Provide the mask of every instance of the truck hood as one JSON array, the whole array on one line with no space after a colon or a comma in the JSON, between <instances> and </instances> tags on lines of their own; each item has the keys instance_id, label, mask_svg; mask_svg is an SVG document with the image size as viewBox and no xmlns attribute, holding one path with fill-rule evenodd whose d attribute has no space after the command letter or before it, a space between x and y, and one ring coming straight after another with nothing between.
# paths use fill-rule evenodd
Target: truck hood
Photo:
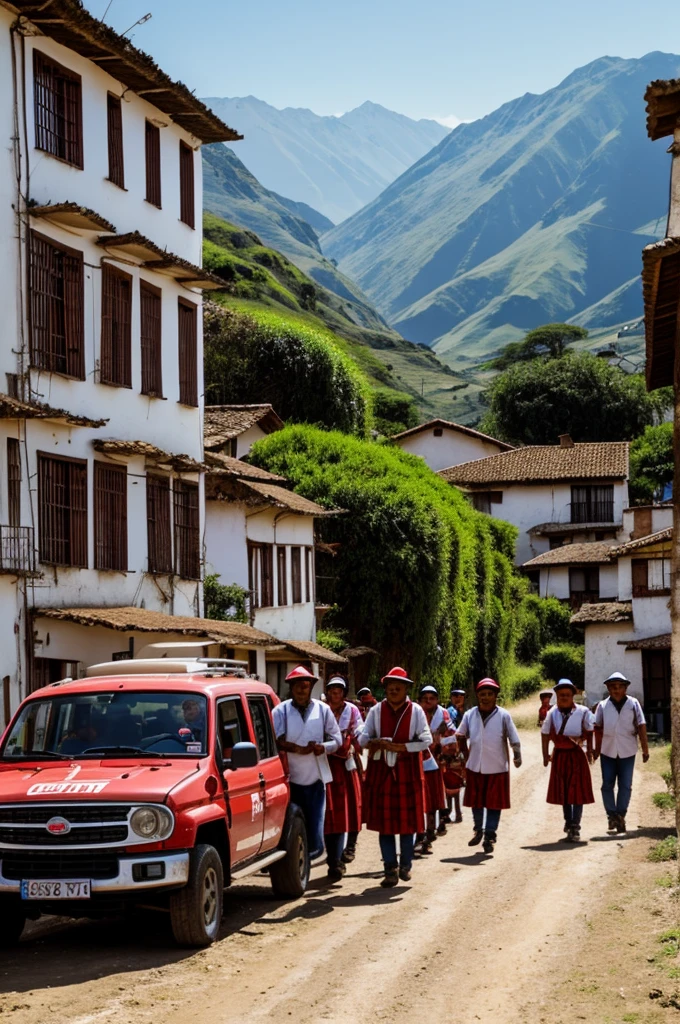
<instances>
[{"instance_id":1,"label":"truck hood","mask_svg":"<svg viewBox=\"0 0 680 1024\"><path fill-rule=\"evenodd\" d=\"M106 801L165 802L168 795L178 784L201 770L201 762L190 759L136 761L109 758L76 762L42 763L0 764L0 804L19 802L81 800Z\"/></svg>"}]
</instances>

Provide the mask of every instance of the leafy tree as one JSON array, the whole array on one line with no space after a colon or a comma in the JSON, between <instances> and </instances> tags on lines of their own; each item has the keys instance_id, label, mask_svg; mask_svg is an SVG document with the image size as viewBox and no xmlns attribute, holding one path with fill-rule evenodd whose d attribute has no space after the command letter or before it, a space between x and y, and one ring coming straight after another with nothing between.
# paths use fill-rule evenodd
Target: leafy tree
<instances>
[{"instance_id":1,"label":"leafy tree","mask_svg":"<svg viewBox=\"0 0 680 1024\"><path fill-rule=\"evenodd\" d=\"M654 426L648 426L642 435L634 440L630 448L630 475L629 488L631 501L637 504L647 504L659 499L663 494L665 486L673 481L674 467L673 422L664 422Z\"/></svg>"},{"instance_id":2,"label":"leafy tree","mask_svg":"<svg viewBox=\"0 0 680 1024\"><path fill-rule=\"evenodd\" d=\"M376 428L380 433L389 436L415 426L419 423L418 410L412 397L406 393L397 391L387 388L375 389L373 396L374 402L373 408Z\"/></svg>"},{"instance_id":3,"label":"leafy tree","mask_svg":"<svg viewBox=\"0 0 680 1024\"><path fill-rule=\"evenodd\" d=\"M561 323L551 323L539 327L527 333L523 341L510 343L503 349L500 355L488 364L494 369L505 369L515 363L530 360L540 356L545 356L549 358L560 358L565 354L567 346L578 340L588 338L588 331L582 327Z\"/></svg>"},{"instance_id":4,"label":"leafy tree","mask_svg":"<svg viewBox=\"0 0 680 1024\"><path fill-rule=\"evenodd\" d=\"M246 608L247 591L242 588L237 584L224 585L217 582L220 578L219 573L205 576L204 585L204 606L206 618L225 621L234 621L246 623L248 619Z\"/></svg>"},{"instance_id":5,"label":"leafy tree","mask_svg":"<svg viewBox=\"0 0 680 1024\"><path fill-rule=\"evenodd\" d=\"M588 353L568 354L560 358L520 363L498 375L487 390L488 410L480 426L481 430L509 442L529 444L555 444L560 433L569 433L575 441L603 441L628 440L637 436L671 405L669 388L648 393L641 375L629 374Z\"/></svg>"}]
</instances>

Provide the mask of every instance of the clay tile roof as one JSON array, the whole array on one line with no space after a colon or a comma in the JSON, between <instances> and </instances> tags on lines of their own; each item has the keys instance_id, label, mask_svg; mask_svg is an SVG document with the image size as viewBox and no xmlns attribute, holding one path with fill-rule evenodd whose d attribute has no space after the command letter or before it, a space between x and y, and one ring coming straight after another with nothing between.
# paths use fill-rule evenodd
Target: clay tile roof
<instances>
[{"instance_id":1,"label":"clay tile roof","mask_svg":"<svg viewBox=\"0 0 680 1024\"><path fill-rule=\"evenodd\" d=\"M142 260L141 265L145 268L173 278L186 286L206 290L216 290L224 287L224 281L215 275L164 249L137 231L119 235L104 235L97 240L97 245L101 247L114 259L121 253Z\"/></svg>"},{"instance_id":2,"label":"clay tile roof","mask_svg":"<svg viewBox=\"0 0 680 1024\"><path fill-rule=\"evenodd\" d=\"M680 78L670 80L657 80L650 83L646 89L645 96L647 115L647 131L650 139L656 140L673 134L676 125L680 124Z\"/></svg>"},{"instance_id":3,"label":"clay tile roof","mask_svg":"<svg viewBox=\"0 0 680 1024\"><path fill-rule=\"evenodd\" d=\"M618 641L618 644L626 646L626 650L663 650L670 649L671 645L671 633L663 634L631 641L627 640Z\"/></svg>"},{"instance_id":4,"label":"clay tile roof","mask_svg":"<svg viewBox=\"0 0 680 1024\"><path fill-rule=\"evenodd\" d=\"M624 479L628 473L628 442L597 442L593 443L577 443L570 447L557 445L529 446L515 449L441 470L439 475L449 483L464 485L468 484L535 483L560 480L601 479Z\"/></svg>"},{"instance_id":5,"label":"clay tile roof","mask_svg":"<svg viewBox=\"0 0 680 1024\"><path fill-rule=\"evenodd\" d=\"M527 532L538 536L543 535L549 535L570 534L584 532L591 532L595 530L601 530L608 527L613 530L619 530L623 527L621 522L604 523L600 522L579 523L557 522L549 522L536 525L530 528Z\"/></svg>"},{"instance_id":6,"label":"clay tile roof","mask_svg":"<svg viewBox=\"0 0 680 1024\"><path fill-rule=\"evenodd\" d=\"M113 224L94 211L75 202L69 202L29 207L27 211L32 217L49 219L63 226L77 229L112 233L116 230Z\"/></svg>"},{"instance_id":7,"label":"clay tile roof","mask_svg":"<svg viewBox=\"0 0 680 1024\"><path fill-rule=\"evenodd\" d=\"M586 603L571 617L571 624L609 623L609 624L632 621L632 604L628 602L603 602L601 603Z\"/></svg>"},{"instance_id":8,"label":"clay tile roof","mask_svg":"<svg viewBox=\"0 0 680 1024\"><path fill-rule=\"evenodd\" d=\"M236 458L219 453L206 451L205 460L210 475L224 475L251 480L274 483L286 483L286 478L272 473Z\"/></svg>"},{"instance_id":9,"label":"clay tile roof","mask_svg":"<svg viewBox=\"0 0 680 1024\"><path fill-rule=\"evenodd\" d=\"M278 643L272 636L247 624L183 616L171 616L161 612L134 607L54 608L38 608L33 611L34 616L73 622L87 626L98 626L126 632L135 631L153 633L171 633L189 636L207 637L230 646L256 646L263 647Z\"/></svg>"},{"instance_id":10,"label":"clay tile roof","mask_svg":"<svg viewBox=\"0 0 680 1024\"><path fill-rule=\"evenodd\" d=\"M497 446L500 451L510 450L514 447L507 443L494 438L472 428L452 421L437 418L391 436L390 441L397 441L436 428L448 429L480 440Z\"/></svg>"},{"instance_id":11,"label":"clay tile roof","mask_svg":"<svg viewBox=\"0 0 680 1024\"><path fill-rule=\"evenodd\" d=\"M181 82L174 81L160 69L150 56L133 46L131 41L96 18L83 7L81 0L8 0L12 7L25 16L46 35L95 63L115 79L165 113L178 125L205 143L234 141L243 137L228 126Z\"/></svg>"},{"instance_id":12,"label":"clay tile roof","mask_svg":"<svg viewBox=\"0 0 680 1024\"><path fill-rule=\"evenodd\" d=\"M667 238L644 247L642 255L643 266L642 271L646 352L646 373L647 385L650 390L664 386L672 386L674 379L675 349L680 315L680 238Z\"/></svg>"},{"instance_id":13,"label":"clay tile roof","mask_svg":"<svg viewBox=\"0 0 680 1024\"><path fill-rule=\"evenodd\" d=\"M76 426L85 426L95 428L101 427L108 423L108 419L93 419L84 415L74 414L62 409L58 409L37 401L26 402L5 394L0 394L0 419L39 419L52 420Z\"/></svg>"},{"instance_id":14,"label":"clay tile roof","mask_svg":"<svg viewBox=\"0 0 680 1024\"><path fill-rule=\"evenodd\" d=\"M589 543L576 543L564 545L550 550L539 555L524 563L522 568L539 568L543 566L564 566L593 563L600 564L612 561L613 557L614 547L606 542L593 542Z\"/></svg>"},{"instance_id":15,"label":"clay tile roof","mask_svg":"<svg viewBox=\"0 0 680 1024\"><path fill-rule=\"evenodd\" d=\"M203 472L207 467L202 463L185 454L172 454L146 441L140 440L116 440L96 439L93 443L93 447L98 451L104 454L128 456L141 455L156 462L169 464L173 468L179 471L196 472Z\"/></svg>"},{"instance_id":16,"label":"clay tile roof","mask_svg":"<svg viewBox=\"0 0 680 1024\"><path fill-rule=\"evenodd\" d=\"M643 548L659 543L670 541L672 538L672 527L668 527L660 531L643 537L637 538L615 548L614 553L616 556L625 555L638 549Z\"/></svg>"},{"instance_id":17,"label":"clay tile roof","mask_svg":"<svg viewBox=\"0 0 680 1024\"><path fill-rule=\"evenodd\" d=\"M330 662L340 664L347 664L347 658L335 653L312 641L296 640L283 640L279 642L284 645L294 652L302 655L312 661Z\"/></svg>"},{"instance_id":18,"label":"clay tile roof","mask_svg":"<svg viewBox=\"0 0 680 1024\"><path fill-rule=\"evenodd\" d=\"M284 424L273 408L271 404L258 404L256 405L225 405L205 407L204 432L204 443L206 448L216 448L242 434L256 424L267 434L283 428Z\"/></svg>"},{"instance_id":19,"label":"clay tile roof","mask_svg":"<svg viewBox=\"0 0 680 1024\"><path fill-rule=\"evenodd\" d=\"M341 510L329 510L299 495L280 486L250 480L241 482L255 495L265 499L265 502L277 507L289 510L298 514L317 517L335 515L340 514Z\"/></svg>"}]
</instances>

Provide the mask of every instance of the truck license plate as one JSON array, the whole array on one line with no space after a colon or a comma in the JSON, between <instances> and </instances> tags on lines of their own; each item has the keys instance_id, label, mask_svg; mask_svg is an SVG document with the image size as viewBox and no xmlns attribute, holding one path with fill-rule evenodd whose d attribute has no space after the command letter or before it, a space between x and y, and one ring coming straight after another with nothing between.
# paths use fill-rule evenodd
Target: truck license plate
<instances>
[{"instance_id":1,"label":"truck license plate","mask_svg":"<svg viewBox=\"0 0 680 1024\"><path fill-rule=\"evenodd\" d=\"M46 880L21 880L21 898L25 900L66 900L89 899L91 895L91 880Z\"/></svg>"}]
</instances>

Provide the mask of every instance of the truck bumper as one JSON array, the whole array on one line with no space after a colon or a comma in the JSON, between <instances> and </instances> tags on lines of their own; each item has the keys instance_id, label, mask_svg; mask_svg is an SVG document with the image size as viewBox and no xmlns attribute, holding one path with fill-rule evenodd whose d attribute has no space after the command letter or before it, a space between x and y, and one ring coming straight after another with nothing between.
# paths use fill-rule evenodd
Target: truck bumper
<instances>
[{"instance_id":1,"label":"truck bumper","mask_svg":"<svg viewBox=\"0 0 680 1024\"><path fill-rule=\"evenodd\" d=\"M139 891L169 887L179 887L188 883L189 873L189 852L165 853L119 857L119 874L109 879L91 879L91 894L94 896L101 893L126 893L133 894ZM21 892L21 880L6 879L2 873L2 851L0 851L0 895Z\"/></svg>"}]
</instances>

